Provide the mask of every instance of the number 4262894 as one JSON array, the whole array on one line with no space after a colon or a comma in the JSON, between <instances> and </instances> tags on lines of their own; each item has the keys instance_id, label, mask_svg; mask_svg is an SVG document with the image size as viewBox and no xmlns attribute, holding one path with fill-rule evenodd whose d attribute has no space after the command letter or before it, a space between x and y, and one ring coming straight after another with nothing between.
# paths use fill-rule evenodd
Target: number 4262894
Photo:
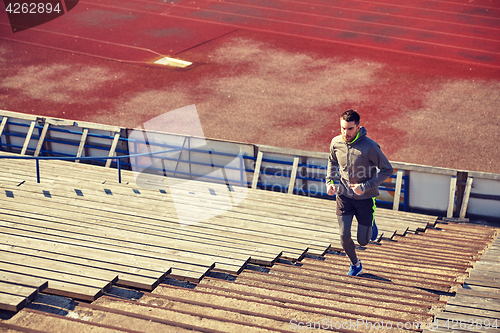
<instances>
[{"instance_id":1,"label":"number 4262894","mask_svg":"<svg viewBox=\"0 0 500 333\"><path fill-rule=\"evenodd\" d=\"M9 3L6 8L6 12L13 14L49 14L53 12L60 13L61 11L59 2L54 6L50 3Z\"/></svg>"},{"instance_id":2,"label":"number 4262894","mask_svg":"<svg viewBox=\"0 0 500 333\"><path fill-rule=\"evenodd\" d=\"M453 320L448 319L443 326L447 328L452 330L463 329L498 329L498 324L497 319L491 320L487 318L483 320L481 319L467 319L469 320L464 319L460 320L456 319L451 319Z\"/></svg>"}]
</instances>

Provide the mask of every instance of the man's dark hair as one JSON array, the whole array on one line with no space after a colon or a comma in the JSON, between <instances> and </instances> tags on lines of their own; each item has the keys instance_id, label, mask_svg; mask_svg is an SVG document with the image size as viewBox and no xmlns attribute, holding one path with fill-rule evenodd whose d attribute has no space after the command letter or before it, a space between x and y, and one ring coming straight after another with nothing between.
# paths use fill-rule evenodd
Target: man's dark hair
<instances>
[{"instance_id":1,"label":"man's dark hair","mask_svg":"<svg viewBox=\"0 0 500 333\"><path fill-rule=\"evenodd\" d=\"M341 115L341 119L345 120L347 122L354 121L356 125L359 125L360 119L360 118L359 114L355 111L351 109L346 111Z\"/></svg>"}]
</instances>

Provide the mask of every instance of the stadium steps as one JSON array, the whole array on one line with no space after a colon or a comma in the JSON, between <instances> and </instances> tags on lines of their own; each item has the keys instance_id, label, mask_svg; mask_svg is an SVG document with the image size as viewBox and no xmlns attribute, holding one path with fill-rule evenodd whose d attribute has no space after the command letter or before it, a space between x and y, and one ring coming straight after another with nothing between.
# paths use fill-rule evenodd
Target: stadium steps
<instances>
[{"instance_id":1,"label":"stadium steps","mask_svg":"<svg viewBox=\"0 0 500 333\"><path fill-rule=\"evenodd\" d=\"M348 260L341 252L335 219L335 202L319 199L258 190L232 191L233 198L242 200L241 204L203 222L196 221L196 212L216 206L225 199L218 193L228 193L227 185L209 184L212 191L199 194L194 202L189 195L177 197L177 203L193 206L193 224L181 225L175 215L175 203L169 190L138 188L131 172L122 170L122 184L117 183L117 170L95 166L57 161L41 161L41 184L36 183L35 161L0 160L0 283L12 287L0 290L2 309L16 313L11 319L0 321L2 329L53 332L57 324L76 332L86 323L98 331L196 330L201 331L286 331L298 323L313 323L325 319L331 324L360 320L367 323L429 320L446 305L443 297L456 291L497 234L497 229L464 224L438 222L436 217L378 209L375 216L382 233L378 241L357 249L366 271L358 278L347 277ZM189 182L191 192L206 187L206 183ZM353 329L352 325L339 331L371 331L365 327ZM63 306L53 306L54 300L62 300Z\"/></svg>"},{"instance_id":2,"label":"stadium steps","mask_svg":"<svg viewBox=\"0 0 500 333\"><path fill-rule=\"evenodd\" d=\"M464 281L463 285L459 287L454 298L449 299L443 311L437 314L433 326L425 331L426 333L435 332L446 332L453 331L476 332L481 331L496 332L500 332L500 253L500 238L496 238L492 245L487 248L485 252L475 264L470 273ZM467 237L470 233L463 233L462 237Z\"/></svg>"},{"instance_id":3,"label":"stadium steps","mask_svg":"<svg viewBox=\"0 0 500 333\"><path fill-rule=\"evenodd\" d=\"M25 308L3 324L53 333L55 325L63 325L68 332L81 330L83 325L88 325L87 330L112 330L127 332L171 331L230 332L242 331L255 332L285 332L308 326L326 328L341 332L386 332L388 323L405 328L405 332L419 332L437 318L442 318L445 310L454 300L458 282L465 277L478 275L470 267L479 265L476 261L480 259L485 248L496 249L495 245L491 246L498 233L497 229L441 222L425 232L371 244L360 250L360 256L365 262L365 272L357 277L345 276L348 261L344 255L330 252L321 257L311 256L294 263L285 260L275 263L272 267L250 264L238 275L211 272L198 283L186 282L167 278L151 292L114 286L108 289L106 293L91 303L84 302L59 296L41 294ZM437 247L434 251L427 243L435 240L436 234L442 234L458 242L465 234L476 240L456 253L460 260L444 265L436 265L433 261L448 262ZM377 264L370 255L371 249L376 249L380 255L390 255L401 245L400 253L404 253L407 246L405 239L421 239L421 247L428 250L425 258L404 259ZM399 265L405 262L407 275L403 278L399 272L393 271L388 263Z\"/></svg>"}]
</instances>

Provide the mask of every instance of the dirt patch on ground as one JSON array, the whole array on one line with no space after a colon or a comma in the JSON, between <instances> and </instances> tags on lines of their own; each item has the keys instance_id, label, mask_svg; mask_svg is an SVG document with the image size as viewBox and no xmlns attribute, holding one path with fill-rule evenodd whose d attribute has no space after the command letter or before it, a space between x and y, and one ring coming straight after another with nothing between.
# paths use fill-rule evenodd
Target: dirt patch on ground
<instances>
[{"instance_id":1,"label":"dirt patch on ground","mask_svg":"<svg viewBox=\"0 0 500 333\"><path fill-rule=\"evenodd\" d=\"M59 64L53 64L49 66L43 65L33 65L19 70L15 75L2 79L0 86L2 88L15 89L19 90L19 94L25 98L56 103L65 103L92 104L98 102L98 97L90 98L84 93L88 93L106 84L112 84L113 81L120 80L122 75L118 74L112 73L106 68L102 68L97 66L76 68L74 66Z\"/></svg>"},{"instance_id":2,"label":"dirt patch on ground","mask_svg":"<svg viewBox=\"0 0 500 333\"><path fill-rule=\"evenodd\" d=\"M494 143L498 138L498 128L500 124L500 115L497 111L500 107L500 81L470 80L459 79L446 81L427 94L422 107L406 113L396 121L397 127L406 127L406 134L402 139L402 147L392 155L393 159L413 163L420 163L425 155L426 164L437 166L483 171L499 172L497 164L500 159L500 151Z\"/></svg>"}]
</instances>

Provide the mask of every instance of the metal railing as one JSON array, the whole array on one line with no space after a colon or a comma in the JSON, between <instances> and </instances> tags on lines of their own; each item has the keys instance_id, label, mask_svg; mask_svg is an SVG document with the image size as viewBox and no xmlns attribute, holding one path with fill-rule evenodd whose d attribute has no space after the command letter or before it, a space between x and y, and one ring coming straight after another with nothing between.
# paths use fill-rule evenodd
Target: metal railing
<instances>
[{"instance_id":1,"label":"metal railing","mask_svg":"<svg viewBox=\"0 0 500 333\"><path fill-rule=\"evenodd\" d=\"M21 159L29 160L33 158L36 162L37 183L40 183L40 160L99 161L111 160L118 170L118 180L121 184L121 171L126 168L131 170L135 166L140 168L147 167L152 171L161 171L189 178L203 178L213 181L238 183L242 186L249 186L252 182L244 181L243 172L253 173L255 167L247 169L242 161L238 167L215 164L211 162L187 160L182 160L178 158L169 157L161 158L167 161L175 161L179 163L188 163L191 170L191 165L216 168L225 168L240 171L240 180L230 180L196 173L177 170L164 169L140 165L136 162L138 157L156 155L170 152L185 151L238 158L238 155L194 148L188 148L167 144L120 137L119 141L124 142L128 145L132 145L137 152L137 145L144 144L159 149L166 149L162 151L130 154L128 150L121 150L117 148L114 156L74 156L61 151L48 150L40 149L41 156L0 156L0 158ZM323 183L326 175L326 166L314 165L299 163L297 167L301 168L321 170L320 172L308 172L304 175L297 172L295 179L307 182ZM273 168L267 168L259 173L266 176L292 178L291 170L281 170L274 172ZM261 181L257 183L258 188L269 190L278 190L282 192L288 192L288 185L272 184L267 184ZM327 197L325 192L317 191L311 191L307 188L294 188L292 193L300 195ZM44 142L77 147L80 144L75 141L52 138L46 138ZM405 212L408 208L407 191L406 187L407 181L407 176L403 176L403 184L401 191L404 200L399 205ZM51 126L50 131L74 135L82 135L81 131ZM23 147L2 141L0 136L0 152L5 147L12 151L22 149ZM293 166L292 162L267 158L263 158L262 162L282 165ZM87 136L99 139L113 140L114 136L94 133L88 133ZM109 147L85 143L83 148L107 151ZM26 134L7 131L1 133L7 137L14 137L25 138ZM38 130L38 137L35 133L30 140L38 141L43 126L35 124L34 128ZM29 127L29 124L13 121L9 119L6 124L14 126ZM256 156L240 155L241 159L256 161ZM392 187L381 186L381 191L396 192ZM377 199L377 203L390 204L390 202ZM59 155L61 156L46 156L46 154ZM28 152L34 149L27 147Z\"/></svg>"},{"instance_id":2,"label":"metal railing","mask_svg":"<svg viewBox=\"0 0 500 333\"><path fill-rule=\"evenodd\" d=\"M299 180L318 182L324 183L326 175L326 166L313 165L304 163L299 163L297 168L303 168L324 170L325 172L320 174L324 177L318 178L303 176L297 174L295 178ZM403 201L398 204L404 211L408 211L408 199L407 192L408 176L404 175L401 180L403 180L400 192L403 197ZM311 191L304 189L293 188L293 194L320 196L326 198L333 199L333 197L328 196L326 192ZM276 176L277 174L281 177L291 178L291 170L274 172L273 168L266 168L266 169L260 171L260 175ZM265 184L260 182L256 184L260 188L270 190L274 190L277 188L284 192L288 192L288 186L274 185ZM262 162L272 163L284 165L292 166L294 162L291 162L266 158L262 158ZM383 184L379 186L379 190L389 192L396 192L395 188L388 187ZM393 205L393 202L376 199L377 204ZM395 179L397 175L393 174L389 178ZM321 188L326 188L323 183ZM318 174L320 173L313 172L313 174ZM390 183L384 183L388 185ZM270 169L271 172L267 171Z\"/></svg>"},{"instance_id":3,"label":"metal railing","mask_svg":"<svg viewBox=\"0 0 500 333\"><path fill-rule=\"evenodd\" d=\"M66 140L61 140L48 138L44 138L44 143L54 143L58 144L78 147L79 143ZM77 135L81 136L83 132L68 129L60 128L53 126L49 130L53 132ZM3 136L24 139L26 138L26 133L17 133L4 130L2 134ZM23 127L29 128L31 124L13 121L9 119L5 125ZM87 136L102 139L107 139L112 140L114 136L91 133L88 133ZM40 140L41 132L44 126L37 124L33 127L38 130L38 136L33 135L30 139L36 141ZM0 152L3 146L16 149L20 149L23 147L16 145L7 143L2 141L0 136ZM51 150L47 150L41 149L40 152L43 155L47 153L52 154L56 154L71 157L73 156L60 152L55 152ZM100 150L107 150L110 148L94 145L85 144L85 148ZM127 153L126 151L118 150L117 148L116 153ZM27 150L33 150L35 149L29 148ZM123 141L125 138L119 138Z\"/></svg>"},{"instance_id":4,"label":"metal railing","mask_svg":"<svg viewBox=\"0 0 500 333\"><path fill-rule=\"evenodd\" d=\"M118 167L117 166L118 174L118 182L121 183L121 167L122 163L121 160L125 158L130 158L144 156L148 156L160 154L169 153L181 150L188 150L188 148L183 148L179 149L173 149L161 151L134 154L130 155L126 155L106 157L69 157L47 156L20 156L4 155L0 155L0 159L11 159L32 160L36 160L36 165L37 183L41 183L40 168L40 160L103 160L116 159Z\"/></svg>"}]
</instances>

